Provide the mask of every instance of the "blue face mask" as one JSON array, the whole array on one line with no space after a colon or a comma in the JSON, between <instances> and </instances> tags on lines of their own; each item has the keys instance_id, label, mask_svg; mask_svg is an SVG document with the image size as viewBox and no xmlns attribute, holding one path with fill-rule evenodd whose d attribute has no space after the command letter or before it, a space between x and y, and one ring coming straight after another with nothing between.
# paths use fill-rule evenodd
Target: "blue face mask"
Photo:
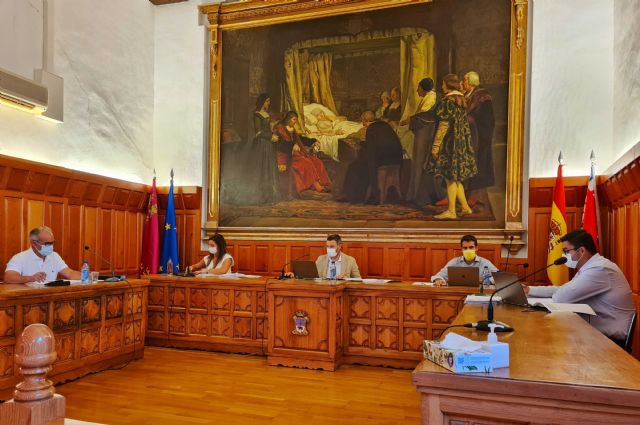
<instances>
[{"instance_id":1,"label":"blue face mask","mask_svg":"<svg viewBox=\"0 0 640 425\"><path fill-rule=\"evenodd\" d=\"M53 253L54 249L53 245L42 245L41 249L39 251L40 255L44 256L45 257Z\"/></svg>"}]
</instances>

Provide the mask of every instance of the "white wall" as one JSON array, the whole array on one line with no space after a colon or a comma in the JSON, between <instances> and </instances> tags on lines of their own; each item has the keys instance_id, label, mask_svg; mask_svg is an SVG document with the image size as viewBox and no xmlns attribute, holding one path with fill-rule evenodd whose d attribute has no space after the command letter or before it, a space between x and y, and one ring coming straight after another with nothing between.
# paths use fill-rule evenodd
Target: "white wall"
<instances>
[{"instance_id":1,"label":"white wall","mask_svg":"<svg viewBox=\"0 0 640 425\"><path fill-rule=\"evenodd\" d=\"M640 0L614 0L614 86L613 131L612 146L614 158L620 157L640 141L640 31L637 26L640 21Z\"/></svg>"},{"instance_id":2,"label":"white wall","mask_svg":"<svg viewBox=\"0 0 640 425\"><path fill-rule=\"evenodd\" d=\"M532 14L531 64L530 130L528 139L529 151L529 177L555 176L559 149L563 152L565 162L564 175L588 175L590 164L589 157L591 150L595 151L600 171L616 160L611 144L613 133L613 1L607 0L533 0L530 10Z\"/></svg>"},{"instance_id":3,"label":"white wall","mask_svg":"<svg viewBox=\"0 0 640 425\"><path fill-rule=\"evenodd\" d=\"M208 58L206 26L199 26L200 13L197 6L201 1L192 0L185 2L163 6L155 8L155 47L154 114L154 165L158 174L158 184L168 184L169 169L173 168L175 173L175 184L203 186L203 168L206 163L204 155L207 132L205 128L205 104L208 100L208 94L205 89L207 72L205 68Z\"/></svg>"},{"instance_id":4,"label":"white wall","mask_svg":"<svg viewBox=\"0 0 640 425\"><path fill-rule=\"evenodd\" d=\"M0 105L0 153L46 163L139 182L150 182L153 165L153 135L154 7L149 1L113 0L66 0L55 2L55 47L53 72L64 78L65 120L64 124L55 124ZM42 0L0 0L0 66L33 79L33 70L42 67Z\"/></svg>"}]
</instances>

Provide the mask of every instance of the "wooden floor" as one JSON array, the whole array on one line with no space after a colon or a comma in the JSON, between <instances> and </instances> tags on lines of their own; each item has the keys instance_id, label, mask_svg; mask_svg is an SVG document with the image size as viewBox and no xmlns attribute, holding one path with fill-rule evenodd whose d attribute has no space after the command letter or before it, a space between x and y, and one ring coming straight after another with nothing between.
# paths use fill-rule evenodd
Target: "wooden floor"
<instances>
[{"instance_id":1,"label":"wooden floor","mask_svg":"<svg viewBox=\"0 0 640 425\"><path fill-rule=\"evenodd\" d=\"M322 425L345 424L420 424L420 399L411 381L411 371L359 366L343 366L336 372L319 371L267 366L263 357L176 350L148 347L143 360L133 362L121 370L104 371L56 387L57 392L67 397L67 417L82 420L110 424L217 424L222 425L245 424L289 424Z\"/></svg>"}]
</instances>

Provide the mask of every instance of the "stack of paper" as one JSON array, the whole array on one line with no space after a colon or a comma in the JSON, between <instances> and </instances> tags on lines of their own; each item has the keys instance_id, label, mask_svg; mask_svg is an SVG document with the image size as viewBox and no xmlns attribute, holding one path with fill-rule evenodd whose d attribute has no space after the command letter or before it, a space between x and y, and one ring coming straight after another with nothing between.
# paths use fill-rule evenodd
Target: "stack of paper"
<instances>
[{"instance_id":1,"label":"stack of paper","mask_svg":"<svg viewBox=\"0 0 640 425\"><path fill-rule=\"evenodd\" d=\"M587 304L561 303L556 303L552 302L550 298L528 298L529 305L534 306L538 306L546 308L548 311L553 313L558 312L569 312L585 314L591 315L595 316L596 314L592 308Z\"/></svg>"},{"instance_id":2,"label":"stack of paper","mask_svg":"<svg viewBox=\"0 0 640 425\"><path fill-rule=\"evenodd\" d=\"M465 300L465 304L487 304L489 303L490 295L468 295ZM499 302L503 299L501 297L497 295L493 297L493 302Z\"/></svg>"}]
</instances>

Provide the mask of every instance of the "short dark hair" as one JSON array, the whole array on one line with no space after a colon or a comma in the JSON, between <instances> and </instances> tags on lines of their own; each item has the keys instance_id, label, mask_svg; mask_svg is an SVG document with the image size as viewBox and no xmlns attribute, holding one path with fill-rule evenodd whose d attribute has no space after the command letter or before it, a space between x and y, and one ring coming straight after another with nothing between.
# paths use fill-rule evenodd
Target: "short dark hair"
<instances>
[{"instance_id":1,"label":"short dark hair","mask_svg":"<svg viewBox=\"0 0 640 425\"><path fill-rule=\"evenodd\" d=\"M423 78L419 83L419 85L424 91L428 92L432 90L434 86L434 80L428 77L427 78Z\"/></svg>"},{"instance_id":2,"label":"short dark hair","mask_svg":"<svg viewBox=\"0 0 640 425\"><path fill-rule=\"evenodd\" d=\"M567 242L573 245L574 249L576 250L583 247L592 254L596 254L597 252L596 246L592 235L583 229L579 229L573 231L566 234L560 238L560 242Z\"/></svg>"},{"instance_id":3,"label":"short dark hair","mask_svg":"<svg viewBox=\"0 0 640 425\"><path fill-rule=\"evenodd\" d=\"M288 111L285 116L282 122L284 125L288 125L288 123L293 117L298 118L298 114L294 111Z\"/></svg>"},{"instance_id":4,"label":"short dark hair","mask_svg":"<svg viewBox=\"0 0 640 425\"><path fill-rule=\"evenodd\" d=\"M463 242L473 242L476 247L477 247L478 243L477 238L473 235L467 234L469 235L465 235L461 238L460 242L461 246Z\"/></svg>"},{"instance_id":5,"label":"short dark hair","mask_svg":"<svg viewBox=\"0 0 640 425\"><path fill-rule=\"evenodd\" d=\"M459 90L460 88L460 81L457 75L455 74L448 74L443 77L443 80L445 84L449 90Z\"/></svg>"},{"instance_id":6,"label":"short dark hair","mask_svg":"<svg viewBox=\"0 0 640 425\"><path fill-rule=\"evenodd\" d=\"M218 248L218 258L222 258L227 252L226 245L226 241L222 234L217 233L209 237L209 241L214 241Z\"/></svg>"},{"instance_id":7,"label":"short dark hair","mask_svg":"<svg viewBox=\"0 0 640 425\"><path fill-rule=\"evenodd\" d=\"M332 234L328 235L326 240L329 241L336 241L337 244L341 244L342 242L342 240L339 234Z\"/></svg>"}]
</instances>

